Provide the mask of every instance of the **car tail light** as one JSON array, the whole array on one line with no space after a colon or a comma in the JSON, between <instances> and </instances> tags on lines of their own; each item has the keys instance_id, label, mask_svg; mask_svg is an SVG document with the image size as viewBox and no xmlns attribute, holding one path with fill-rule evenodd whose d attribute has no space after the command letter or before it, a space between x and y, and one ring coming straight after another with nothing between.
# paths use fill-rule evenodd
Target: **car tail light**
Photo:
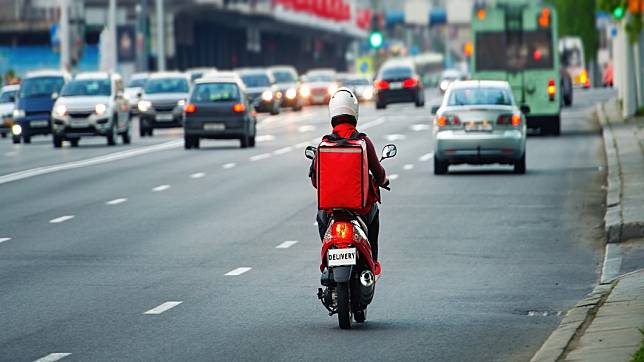
<instances>
[{"instance_id":1,"label":"car tail light","mask_svg":"<svg viewBox=\"0 0 644 362\"><path fill-rule=\"evenodd\" d=\"M192 113L196 112L196 108L195 104L189 103L184 106L184 112L187 113Z\"/></svg>"},{"instance_id":2,"label":"car tail light","mask_svg":"<svg viewBox=\"0 0 644 362\"><path fill-rule=\"evenodd\" d=\"M513 114L511 120L512 124L514 127L518 127L521 123L521 115L517 114Z\"/></svg>"},{"instance_id":3,"label":"car tail light","mask_svg":"<svg viewBox=\"0 0 644 362\"><path fill-rule=\"evenodd\" d=\"M376 81L375 85L377 90L384 90L389 88L389 82L388 82L384 80L378 80L380 81Z\"/></svg>"},{"instance_id":4,"label":"car tail light","mask_svg":"<svg viewBox=\"0 0 644 362\"><path fill-rule=\"evenodd\" d=\"M548 84L547 91L548 94L550 98L550 101L554 101L556 92L556 88L555 81L552 79L550 79Z\"/></svg>"},{"instance_id":5,"label":"car tail light","mask_svg":"<svg viewBox=\"0 0 644 362\"><path fill-rule=\"evenodd\" d=\"M502 115L498 117L497 124L500 125L511 125L515 127L519 126L521 123L521 115L519 114L505 114L507 115Z\"/></svg>"},{"instance_id":6,"label":"car tail light","mask_svg":"<svg viewBox=\"0 0 644 362\"><path fill-rule=\"evenodd\" d=\"M437 123L439 127L444 127L448 125L454 125L456 126L461 124L460 120L458 116L454 115L443 115L438 118Z\"/></svg>"},{"instance_id":7,"label":"car tail light","mask_svg":"<svg viewBox=\"0 0 644 362\"><path fill-rule=\"evenodd\" d=\"M237 113L241 113L245 111L246 110L246 106L242 103L238 103L234 105L233 104L232 110L233 108L233 112Z\"/></svg>"},{"instance_id":8,"label":"car tail light","mask_svg":"<svg viewBox=\"0 0 644 362\"><path fill-rule=\"evenodd\" d=\"M418 84L418 79L414 78L410 78L403 81L403 87L406 88L412 88L417 86Z\"/></svg>"},{"instance_id":9,"label":"car tail light","mask_svg":"<svg viewBox=\"0 0 644 362\"><path fill-rule=\"evenodd\" d=\"M334 222L331 227L331 236L338 241L349 242L353 240L353 225L348 222Z\"/></svg>"}]
</instances>

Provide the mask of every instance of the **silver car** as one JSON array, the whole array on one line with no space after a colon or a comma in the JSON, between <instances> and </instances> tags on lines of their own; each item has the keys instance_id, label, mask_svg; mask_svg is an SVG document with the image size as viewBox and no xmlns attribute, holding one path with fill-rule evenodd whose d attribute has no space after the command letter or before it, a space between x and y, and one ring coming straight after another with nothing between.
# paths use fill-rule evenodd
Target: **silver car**
<instances>
[{"instance_id":1,"label":"silver car","mask_svg":"<svg viewBox=\"0 0 644 362\"><path fill-rule=\"evenodd\" d=\"M460 164L491 164L495 163L513 165L515 173L522 174L526 172L526 122L525 117L513 99L510 85L504 81L457 81L449 87L440 106L432 110L435 115L433 124L434 144L434 174L447 174L449 165Z\"/></svg>"}]
</instances>

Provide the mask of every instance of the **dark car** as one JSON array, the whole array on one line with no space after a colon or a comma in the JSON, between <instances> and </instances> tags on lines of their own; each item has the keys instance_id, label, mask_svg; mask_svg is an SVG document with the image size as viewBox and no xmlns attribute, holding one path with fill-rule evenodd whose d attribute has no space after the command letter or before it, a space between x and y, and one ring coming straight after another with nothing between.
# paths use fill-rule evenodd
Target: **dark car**
<instances>
[{"instance_id":1,"label":"dark car","mask_svg":"<svg viewBox=\"0 0 644 362\"><path fill-rule=\"evenodd\" d=\"M22 82L17 96L15 108L13 112L14 126L12 130L13 143L20 143L21 139L26 143L31 143L31 136L40 135L46 135L51 134L52 127L51 122L51 114L53 106L63 86L70 78L68 74L60 71L37 71L39 72L28 73Z\"/></svg>"},{"instance_id":2,"label":"dark car","mask_svg":"<svg viewBox=\"0 0 644 362\"><path fill-rule=\"evenodd\" d=\"M255 110L259 112L270 112L271 115L279 115L282 95L272 76L267 70L259 68L250 68L237 70L239 76L244 84L251 102L254 106Z\"/></svg>"},{"instance_id":3,"label":"dark car","mask_svg":"<svg viewBox=\"0 0 644 362\"><path fill-rule=\"evenodd\" d=\"M298 74L294 67L288 66L276 66L268 68L269 72L275 80L277 86L282 94L281 103L281 107L290 107L295 111L301 111L304 101L299 88Z\"/></svg>"},{"instance_id":4,"label":"dark car","mask_svg":"<svg viewBox=\"0 0 644 362\"><path fill-rule=\"evenodd\" d=\"M424 88L412 62L387 62L380 70L374 83L375 87L375 100L377 109L384 109L388 104L410 102L415 103L416 107L423 107L425 102Z\"/></svg>"},{"instance_id":5,"label":"dark car","mask_svg":"<svg viewBox=\"0 0 644 362\"><path fill-rule=\"evenodd\" d=\"M182 127L182 108L190 90L190 81L188 76L182 73L174 72L164 72L150 75L145 84L143 95L138 103L138 107L140 122L140 137L152 136L154 128L161 128Z\"/></svg>"},{"instance_id":6,"label":"dark car","mask_svg":"<svg viewBox=\"0 0 644 362\"><path fill-rule=\"evenodd\" d=\"M207 76L197 80L194 85L184 109L184 136L186 149L199 148L200 139L239 139L242 148L255 147L256 125L257 121L250 101L245 92L245 88L242 82L235 73L222 72L215 75Z\"/></svg>"}]
</instances>

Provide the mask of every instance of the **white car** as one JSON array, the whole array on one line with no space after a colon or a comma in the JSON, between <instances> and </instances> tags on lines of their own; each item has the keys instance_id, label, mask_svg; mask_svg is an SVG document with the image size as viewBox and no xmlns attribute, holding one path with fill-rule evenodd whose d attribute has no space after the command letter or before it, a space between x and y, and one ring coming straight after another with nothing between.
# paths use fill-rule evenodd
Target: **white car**
<instances>
[{"instance_id":1,"label":"white car","mask_svg":"<svg viewBox=\"0 0 644 362\"><path fill-rule=\"evenodd\" d=\"M124 94L122 79L119 74L100 72L95 73L81 73L63 87L59 97L54 105L52 113L52 130L54 147L60 148L65 140L69 141L73 147L77 147L81 137L92 136L101 136L106 138L108 145L115 145L118 135L122 137L123 143L130 144L130 115L128 102Z\"/></svg>"},{"instance_id":2,"label":"white car","mask_svg":"<svg viewBox=\"0 0 644 362\"><path fill-rule=\"evenodd\" d=\"M18 85L10 85L2 87L0 91L0 133L2 138L6 138L7 134L11 133L11 128L13 125L13 118L12 114L15 107L15 101L16 97L19 87Z\"/></svg>"}]
</instances>

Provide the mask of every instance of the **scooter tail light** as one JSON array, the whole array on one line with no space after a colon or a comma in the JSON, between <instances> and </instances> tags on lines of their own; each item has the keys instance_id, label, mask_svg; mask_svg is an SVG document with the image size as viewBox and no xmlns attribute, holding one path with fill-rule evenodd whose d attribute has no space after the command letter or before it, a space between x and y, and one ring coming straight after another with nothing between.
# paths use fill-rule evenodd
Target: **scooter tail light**
<instances>
[{"instance_id":1,"label":"scooter tail light","mask_svg":"<svg viewBox=\"0 0 644 362\"><path fill-rule=\"evenodd\" d=\"M331 235L334 239L338 241L347 243L352 241L354 232L352 223L346 222L334 222L331 227Z\"/></svg>"}]
</instances>

